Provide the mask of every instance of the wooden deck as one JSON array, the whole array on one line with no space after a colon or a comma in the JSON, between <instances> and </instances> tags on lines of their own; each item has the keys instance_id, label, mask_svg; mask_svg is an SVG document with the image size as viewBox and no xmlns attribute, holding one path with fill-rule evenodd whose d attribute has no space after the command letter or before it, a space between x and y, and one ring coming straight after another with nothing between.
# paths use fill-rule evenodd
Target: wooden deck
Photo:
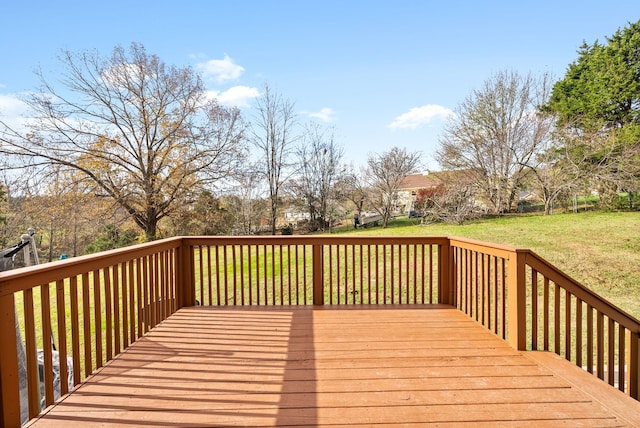
<instances>
[{"instance_id":1,"label":"wooden deck","mask_svg":"<svg viewBox=\"0 0 640 428\"><path fill-rule=\"evenodd\" d=\"M456 309L435 305L415 308L323 307L184 308L170 317L39 418L31 422L30 427L143 426L186 427L267 426L475 426L640 426L640 404L553 354L519 352Z\"/></svg>"}]
</instances>

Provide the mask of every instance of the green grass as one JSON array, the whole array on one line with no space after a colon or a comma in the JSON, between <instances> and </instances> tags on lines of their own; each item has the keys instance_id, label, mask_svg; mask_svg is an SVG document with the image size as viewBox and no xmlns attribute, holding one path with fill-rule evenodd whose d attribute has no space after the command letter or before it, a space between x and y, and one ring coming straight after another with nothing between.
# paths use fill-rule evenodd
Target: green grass
<instances>
[{"instance_id":1,"label":"green grass","mask_svg":"<svg viewBox=\"0 0 640 428\"><path fill-rule=\"evenodd\" d=\"M640 212L605 212L589 211L577 213L556 214L548 216L538 215L517 215L483 219L460 225L437 224L419 225L416 219L399 218L391 222L388 228L357 229L347 226L335 229L335 233L345 233L359 235L394 235L457 236L530 249L581 283L635 317L640 319Z\"/></svg>"}]
</instances>

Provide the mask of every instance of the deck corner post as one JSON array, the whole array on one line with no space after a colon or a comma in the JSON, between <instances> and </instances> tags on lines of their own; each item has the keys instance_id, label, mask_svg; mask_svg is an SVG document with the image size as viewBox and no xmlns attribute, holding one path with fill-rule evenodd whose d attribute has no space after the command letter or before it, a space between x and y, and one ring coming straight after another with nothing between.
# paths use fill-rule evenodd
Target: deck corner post
<instances>
[{"instance_id":1,"label":"deck corner post","mask_svg":"<svg viewBox=\"0 0 640 428\"><path fill-rule=\"evenodd\" d=\"M438 263L438 303L443 304L454 305L455 303L453 293L454 288L452 282L453 276L451 271L453 266L453 251L448 238L447 241L439 246Z\"/></svg>"},{"instance_id":2,"label":"deck corner post","mask_svg":"<svg viewBox=\"0 0 640 428\"><path fill-rule=\"evenodd\" d=\"M0 344L2 342L3 352L0 352L0 426L7 427L20 427L21 423L20 406L19 370L18 365L16 324L14 298L13 293L0 296Z\"/></svg>"},{"instance_id":3,"label":"deck corner post","mask_svg":"<svg viewBox=\"0 0 640 428\"><path fill-rule=\"evenodd\" d=\"M629 366L628 375L629 395L636 400L640 400L640 332L631 332L631 339L629 349Z\"/></svg>"},{"instance_id":4,"label":"deck corner post","mask_svg":"<svg viewBox=\"0 0 640 428\"><path fill-rule=\"evenodd\" d=\"M179 259L180 267L179 265L178 300L178 309L183 307L194 306L195 304L195 284L193 270L193 248L185 242L184 237L181 242Z\"/></svg>"},{"instance_id":5,"label":"deck corner post","mask_svg":"<svg viewBox=\"0 0 640 428\"><path fill-rule=\"evenodd\" d=\"M511 255L508 260L507 287L507 340L512 347L518 350L526 350L526 276L525 274L526 250L516 249Z\"/></svg>"},{"instance_id":6,"label":"deck corner post","mask_svg":"<svg viewBox=\"0 0 640 428\"><path fill-rule=\"evenodd\" d=\"M323 260L323 245L320 243L314 243L313 246L312 268L313 280L313 304L316 306L320 306L324 305L324 295Z\"/></svg>"}]
</instances>

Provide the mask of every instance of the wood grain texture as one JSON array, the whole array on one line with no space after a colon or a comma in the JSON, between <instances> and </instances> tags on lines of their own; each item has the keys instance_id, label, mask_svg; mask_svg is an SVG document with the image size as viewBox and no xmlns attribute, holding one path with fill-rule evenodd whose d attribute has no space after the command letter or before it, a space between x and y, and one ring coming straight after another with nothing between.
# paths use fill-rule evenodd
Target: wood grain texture
<instances>
[{"instance_id":1,"label":"wood grain texture","mask_svg":"<svg viewBox=\"0 0 640 428\"><path fill-rule=\"evenodd\" d=\"M629 426L635 423L620 411L640 412L640 403L575 368L569 377L558 374L554 359L529 358L526 352L516 351L505 342L456 309L440 305L416 307L280 307L223 308L201 307L181 309L84 382L80 387L31 423L30 427L139 426L222 427L233 426L330 426L334 427L397 426ZM614 394L614 408L609 408L606 400L596 399L594 382L600 382L608 394Z\"/></svg>"}]
</instances>

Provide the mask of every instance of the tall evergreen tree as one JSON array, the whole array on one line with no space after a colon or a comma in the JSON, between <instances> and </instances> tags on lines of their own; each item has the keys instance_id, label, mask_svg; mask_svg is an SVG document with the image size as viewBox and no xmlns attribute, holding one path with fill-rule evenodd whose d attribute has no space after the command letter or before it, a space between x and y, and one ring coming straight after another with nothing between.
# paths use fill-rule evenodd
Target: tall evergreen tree
<instances>
[{"instance_id":1,"label":"tall evergreen tree","mask_svg":"<svg viewBox=\"0 0 640 428\"><path fill-rule=\"evenodd\" d=\"M571 162L579 167L592 183L596 182L603 195L624 191L638 191L640 174L640 20L618 30L613 36L606 38L606 44L596 41L592 44L584 43L578 51L578 59L570 64L564 77L554 85L550 99L543 109L557 114L557 128L561 133Z\"/></svg>"}]
</instances>

